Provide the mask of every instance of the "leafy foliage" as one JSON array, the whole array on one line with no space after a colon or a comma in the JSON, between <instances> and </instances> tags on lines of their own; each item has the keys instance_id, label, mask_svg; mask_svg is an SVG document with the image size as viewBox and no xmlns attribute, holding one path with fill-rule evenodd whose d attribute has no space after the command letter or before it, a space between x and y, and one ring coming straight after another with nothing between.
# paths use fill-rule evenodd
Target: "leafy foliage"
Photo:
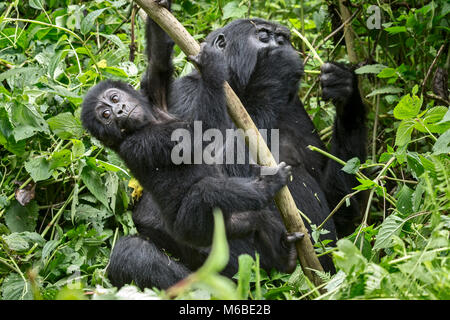
<instances>
[{"instance_id":1,"label":"leafy foliage","mask_svg":"<svg viewBox=\"0 0 450 320\"><path fill-rule=\"evenodd\" d=\"M0 191L0 291L2 299L119 299L127 298L158 299L166 297L166 293L147 289L142 293L130 285L119 290L111 287L104 273L111 249L119 236L136 233L131 217L133 198L139 191L120 159L84 132L79 120L81 100L86 91L100 80L108 78L124 80L136 87L146 66L144 51L144 22L138 17L135 22L135 57L130 61L131 9L130 1L29 0L0 3ZM357 158L349 160L342 170L356 175L361 184L354 191L369 193L369 200L360 225L352 235L339 241L336 249L317 242L319 234L328 232L314 225L312 234L318 254L332 254L338 271L337 275L318 274L324 281L327 292L319 293L304 275L300 267L291 275L260 269L258 260L242 255L236 284L218 275L228 257L226 242L217 217L216 248L204 267L194 274L188 287L179 292L179 298L304 299L361 299L384 298L415 299L450 299L449 235L450 163L450 114L448 106L448 83L435 83L443 77L433 77L437 67L449 71L448 41L450 5L445 0L434 0L422 4L412 1L381 5L381 29L372 29L367 26L370 2L353 0L351 10L361 9L351 24L356 36L353 46L362 64L356 69L369 110L369 125L372 130L369 158L364 164ZM332 2L281 0L261 2L238 1L180 0L173 4L173 13L197 39L201 40L211 31L234 19L252 16L275 20L299 31L309 39L322 59L348 61L343 35L326 38L336 27L327 4ZM317 75L318 63L314 58L306 58L306 72L299 94L323 140L330 143L335 106L321 101ZM177 47L173 57L177 74L183 76L194 68ZM293 43L305 59L309 53L300 39L293 36Z\"/></svg>"}]
</instances>

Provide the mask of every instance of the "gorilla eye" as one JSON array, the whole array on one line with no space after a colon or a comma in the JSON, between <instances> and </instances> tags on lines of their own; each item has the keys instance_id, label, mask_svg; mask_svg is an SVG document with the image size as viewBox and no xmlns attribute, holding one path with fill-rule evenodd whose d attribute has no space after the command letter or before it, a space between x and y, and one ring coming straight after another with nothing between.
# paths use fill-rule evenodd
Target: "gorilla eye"
<instances>
[{"instance_id":1,"label":"gorilla eye","mask_svg":"<svg viewBox=\"0 0 450 320\"><path fill-rule=\"evenodd\" d=\"M119 101L119 96L116 94L111 97L111 101L114 103L118 103Z\"/></svg>"},{"instance_id":2,"label":"gorilla eye","mask_svg":"<svg viewBox=\"0 0 450 320\"><path fill-rule=\"evenodd\" d=\"M111 115L111 111L107 109L102 112L102 117L106 119L108 119Z\"/></svg>"},{"instance_id":3,"label":"gorilla eye","mask_svg":"<svg viewBox=\"0 0 450 320\"><path fill-rule=\"evenodd\" d=\"M258 33L258 38L261 42L265 42L265 43L269 41L269 34L267 30L260 30Z\"/></svg>"},{"instance_id":4,"label":"gorilla eye","mask_svg":"<svg viewBox=\"0 0 450 320\"><path fill-rule=\"evenodd\" d=\"M277 35L276 40L276 42L280 45L284 44L285 42L285 38L284 36L280 34L281 35Z\"/></svg>"}]
</instances>

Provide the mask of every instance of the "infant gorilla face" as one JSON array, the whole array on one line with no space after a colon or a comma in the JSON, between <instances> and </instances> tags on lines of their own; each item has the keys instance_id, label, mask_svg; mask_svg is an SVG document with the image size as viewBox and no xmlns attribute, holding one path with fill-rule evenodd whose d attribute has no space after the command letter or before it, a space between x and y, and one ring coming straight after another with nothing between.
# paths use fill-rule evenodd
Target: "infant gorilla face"
<instances>
[{"instance_id":1,"label":"infant gorilla face","mask_svg":"<svg viewBox=\"0 0 450 320\"><path fill-rule=\"evenodd\" d=\"M133 128L137 128L136 124L145 121L146 118L145 109L139 100L131 95L129 93L118 88L113 87L104 91L98 98L98 103L96 107L96 117L105 125L110 125L114 122L121 131L122 132L128 132L133 130Z\"/></svg>"}]
</instances>

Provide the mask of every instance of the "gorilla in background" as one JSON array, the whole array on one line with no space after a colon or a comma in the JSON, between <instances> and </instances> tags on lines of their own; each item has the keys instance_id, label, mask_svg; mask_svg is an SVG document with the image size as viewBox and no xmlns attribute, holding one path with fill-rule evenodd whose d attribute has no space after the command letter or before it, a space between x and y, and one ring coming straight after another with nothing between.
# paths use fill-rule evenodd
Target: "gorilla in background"
<instances>
[{"instance_id":1,"label":"gorilla in background","mask_svg":"<svg viewBox=\"0 0 450 320\"><path fill-rule=\"evenodd\" d=\"M302 63L290 42L290 33L288 29L275 23L259 19L243 19L234 21L208 35L206 42L211 44L223 54L228 68L228 81L243 103L258 128L263 129L280 129L280 161L284 161L292 167L293 180L288 185L299 209L309 217L313 224L319 225L327 217L331 210L356 184L354 177L343 172L340 165L308 149L308 144L326 149L298 97L298 89L303 70ZM133 219L140 235L136 237L123 237L117 242L111 257L108 275L114 285L120 286L133 280L141 287L168 287L202 265L209 252L208 248L181 241L166 225L160 208L150 192L146 192L133 213ZM179 79L172 79L173 68L171 61L173 42L159 26L149 19L147 23L147 53L149 60L149 67L141 83L141 91L149 100L152 105L167 109L178 118L188 121L202 121L204 129L215 128L222 130L235 128L228 115L211 109L217 96L208 94L208 88L197 71ZM366 111L359 93L355 74L342 64L328 63L322 67L321 82L323 90L323 99L333 101L336 107L336 116L332 138L331 153L344 160L357 157L364 162L366 157ZM274 268L283 271L283 266L291 259L290 250L279 250L287 247L284 227L273 203L258 215L252 215L253 232L245 237L230 240L230 261L223 273L229 277L237 272L237 257L244 252L253 255L255 249L261 254L261 268L268 270ZM340 209L324 228L331 232L320 237L326 239L336 240L336 235L343 236L353 232L355 220L360 217L358 199L351 199L351 205ZM228 176L243 177L252 176L252 165L227 165L225 169ZM320 260L325 270L334 272L334 266L329 256L322 256ZM168 251L173 257L165 256L164 250Z\"/></svg>"}]
</instances>

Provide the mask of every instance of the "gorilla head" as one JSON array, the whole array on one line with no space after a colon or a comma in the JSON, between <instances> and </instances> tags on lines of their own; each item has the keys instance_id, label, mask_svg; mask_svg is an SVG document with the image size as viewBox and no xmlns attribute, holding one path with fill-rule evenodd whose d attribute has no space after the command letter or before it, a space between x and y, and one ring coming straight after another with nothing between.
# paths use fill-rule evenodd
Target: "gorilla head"
<instances>
[{"instance_id":1,"label":"gorilla head","mask_svg":"<svg viewBox=\"0 0 450 320\"><path fill-rule=\"evenodd\" d=\"M278 24L257 18L251 19L242 19L233 21L224 27L213 32L206 38L206 42L213 42L224 54L230 70L230 85L239 92L243 92L249 83L254 81L251 77L266 79L282 79L284 84L292 84L296 89L303 71L303 65L296 51L293 47L290 41L290 31L285 27Z\"/></svg>"},{"instance_id":2,"label":"gorilla head","mask_svg":"<svg viewBox=\"0 0 450 320\"><path fill-rule=\"evenodd\" d=\"M81 117L82 122L92 135L109 147L113 148L118 146L125 136L132 133L146 125L159 123L163 115L161 111L157 108L152 108L149 104L148 99L135 90L128 84L118 81L107 80L101 82L88 91L83 101Z\"/></svg>"}]
</instances>

